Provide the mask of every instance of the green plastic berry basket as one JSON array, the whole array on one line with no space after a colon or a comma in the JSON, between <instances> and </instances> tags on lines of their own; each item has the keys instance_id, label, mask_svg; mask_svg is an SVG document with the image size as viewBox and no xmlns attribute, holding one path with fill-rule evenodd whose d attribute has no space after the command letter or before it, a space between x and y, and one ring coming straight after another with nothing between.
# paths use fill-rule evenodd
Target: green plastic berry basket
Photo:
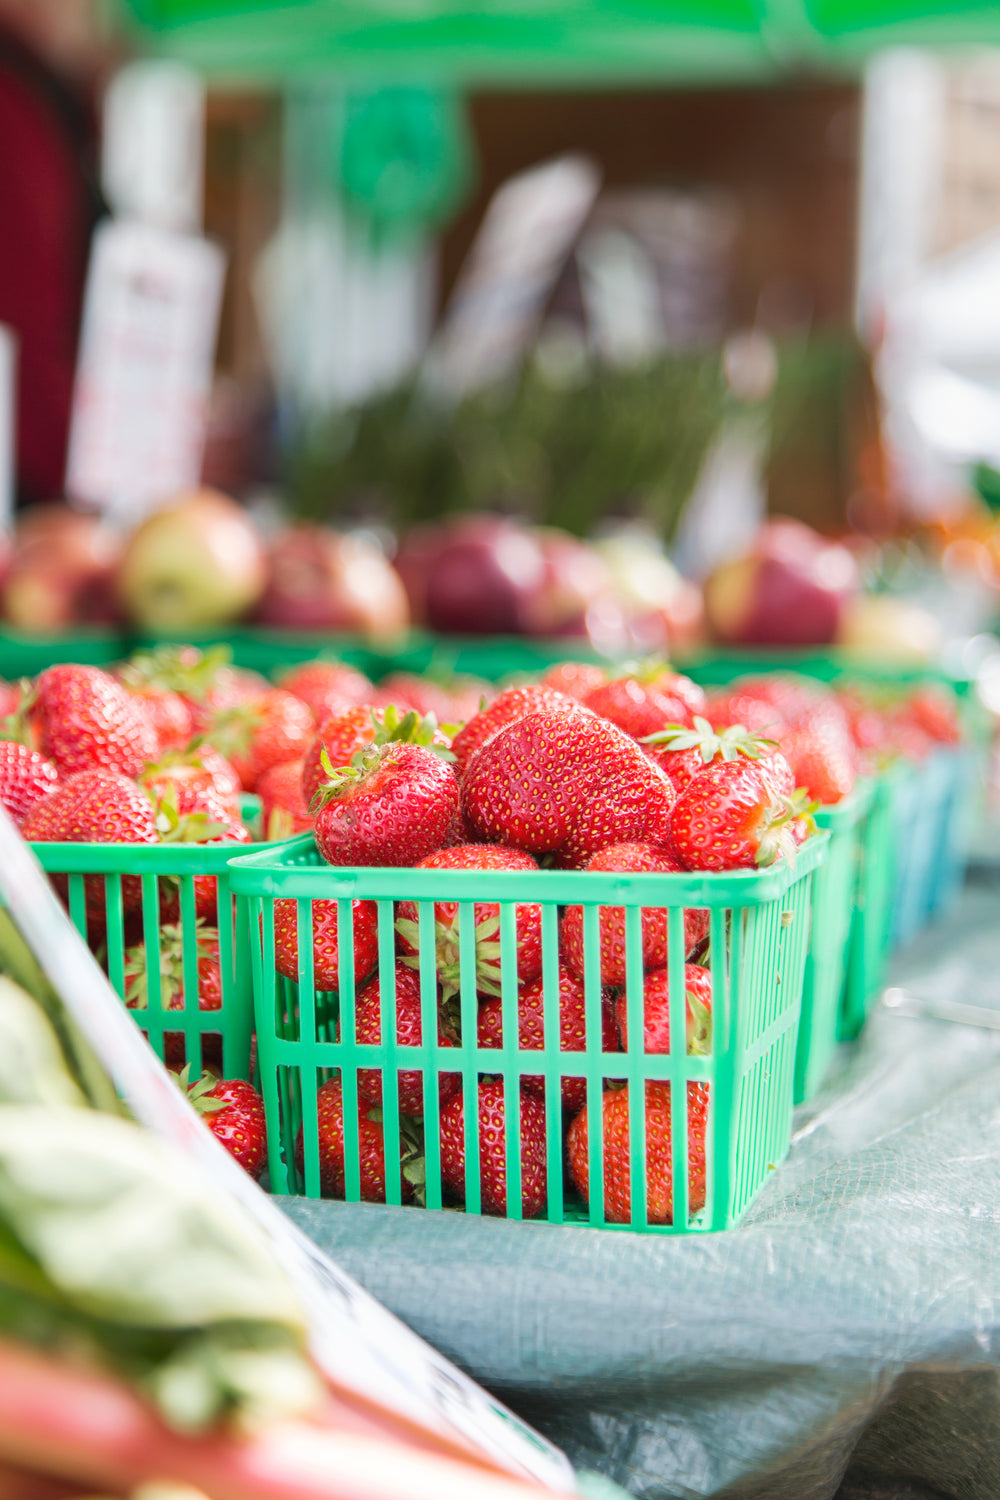
<instances>
[{"instance_id":1,"label":"green plastic berry basket","mask_svg":"<svg viewBox=\"0 0 1000 1500\"><path fill-rule=\"evenodd\" d=\"M441 1172L438 1077L459 1072L466 1100L475 1096L480 1077L502 1077L505 1099L513 1098L521 1078L544 1078L546 1184L541 1218L611 1228L604 1201L601 1089L627 1084L630 1141L645 1144L644 1084L670 1082L671 1221L651 1223L647 1210L647 1151L640 1146L628 1154L627 1228L669 1233L718 1230L734 1225L790 1146L794 1062L815 873L822 865L830 838L821 832L799 850L796 860L759 872L669 875L542 871L536 873L327 867L309 837L230 860L230 887L249 902L258 1062L268 1124L270 1183L275 1193L321 1196L317 1092L339 1073L343 1105L342 1195L352 1202L361 1199L357 1079L361 1069L380 1069L385 1078L416 1068L422 1073L426 1207L448 1206ZM559 908L582 905L586 1048L580 1051L477 1046L475 903L498 902L503 1037L517 1036L516 908L537 903L541 909L544 1037L558 1037ZM710 1054L646 1054L642 1049L642 910L667 909L670 1035L685 1037L684 911L708 908L707 965L711 969L712 1035ZM336 993L315 989L310 903L336 900L340 937L354 930L356 900L376 902L382 1045L360 1045L355 1040L355 994L363 976L354 974L354 942L339 941ZM628 1051L601 1051L600 908L624 909ZM396 953L395 906L401 900L418 902L421 1046L400 1045L391 1013ZM440 1045L434 947L434 902L458 902L461 1042L454 1047ZM584 1078L591 1131L586 1203L573 1187L566 1161L560 1080ZM275 970L275 902L280 898L297 902L298 981L282 978ZM503 1126L507 1217L522 1218L521 1149L516 1110L507 1109ZM480 1148L477 1110L464 1109L465 1209L481 1212ZM709 1086L704 1161L688 1163L688 1108L693 1086ZM386 1162L401 1157L400 1117L396 1089L383 1086L381 1120ZM395 1169L384 1172L385 1201L401 1204L406 1187Z\"/></svg>"},{"instance_id":2,"label":"green plastic berry basket","mask_svg":"<svg viewBox=\"0 0 1000 1500\"><path fill-rule=\"evenodd\" d=\"M126 997L126 951L144 943L147 955L155 954L157 962L148 962L146 1008L129 1010L159 1057L172 1068L189 1064L194 1078L207 1066L221 1071L223 1077L250 1079L253 1014L247 903L235 900L230 887L228 863L234 845L163 844L146 846L112 844L35 842L29 845L48 874L66 878L56 883L68 904L71 920L105 965L111 984L124 1001ZM204 937L205 923L199 923L195 881L200 876L216 880L220 1007L202 1010L198 1004L199 939ZM165 961L164 911L176 899L178 911L172 925L178 927L183 998L179 1008L166 1008L162 992L161 963Z\"/></svg>"},{"instance_id":3,"label":"green plastic berry basket","mask_svg":"<svg viewBox=\"0 0 1000 1500\"><path fill-rule=\"evenodd\" d=\"M859 839L857 876L845 983L839 1017L838 1038L850 1041L859 1034L883 985L893 934L893 918L901 819L912 819L917 776L914 766L900 761L875 777L871 802Z\"/></svg>"},{"instance_id":4,"label":"green plastic berry basket","mask_svg":"<svg viewBox=\"0 0 1000 1500\"><path fill-rule=\"evenodd\" d=\"M817 826L829 834L828 854L814 879L812 927L806 961L795 1069L795 1103L806 1101L816 1092L833 1058L837 1046L842 1001L846 987L851 953L852 927L861 862L861 851L876 790L873 781L862 781L842 803L820 809L816 815Z\"/></svg>"}]
</instances>

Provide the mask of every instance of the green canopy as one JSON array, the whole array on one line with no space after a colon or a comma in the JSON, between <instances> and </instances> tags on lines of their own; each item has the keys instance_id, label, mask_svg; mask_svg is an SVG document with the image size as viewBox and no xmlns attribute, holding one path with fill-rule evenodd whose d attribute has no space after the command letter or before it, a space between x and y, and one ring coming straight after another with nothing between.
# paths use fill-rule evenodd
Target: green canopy
<instances>
[{"instance_id":1,"label":"green canopy","mask_svg":"<svg viewBox=\"0 0 1000 1500\"><path fill-rule=\"evenodd\" d=\"M124 0L152 46L219 76L274 78L329 69L385 79L455 80L465 83L557 83L561 81L705 82L751 80L808 67L850 72L871 52L884 45L1000 42L1000 7L991 0L795 0L477 0L198 0Z\"/></svg>"}]
</instances>

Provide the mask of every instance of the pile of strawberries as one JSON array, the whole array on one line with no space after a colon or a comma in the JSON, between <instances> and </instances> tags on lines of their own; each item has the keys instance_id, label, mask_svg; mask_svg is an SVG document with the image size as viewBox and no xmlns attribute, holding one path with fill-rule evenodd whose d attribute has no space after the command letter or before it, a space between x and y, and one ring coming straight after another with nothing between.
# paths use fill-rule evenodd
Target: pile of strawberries
<instances>
[{"instance_id":1,"label":"pile of strawberries","mask_svg":"<svg viewBox=\"0 0 1000 1500\"><path fill-rule=\"evenodd\" d=\"M811 829L813 811L848 797L858 778L893 753L921 754L959 734L947 695L924 689L902 702L878 706L854 691L836 691L799 679L749 679L709 697L693 681L662 666L612 675L593 665L563 662L537 683L504 690L456 730L415 714L382 719L359 708L327 719L305 759L303 799L313 811L317 849L330 865L414 866L426 869L531 871L547 867L628 873L751 869L792 857ZM542 1049L541 907L525 903L516 907L518 1043L523 1050ZM645 1051L668 1052L667 910L650 908L641 917ZM503 1080L481 1074L477 1101L482 1211L507 1213ZM546 1201L546 1123L542 1078L523 1076L519 1089L521 1208L526 1217L543 1213ZM625 1047L625 916L622 908L600 909L601 1051ZM583 910L572 906L561 913L559 977L560 1049L585 1051ZM499 906L475 904L477 1043L482 1048L501 1046ZM646 1084L647 1210L650 1222L671 1222L672 1175L669 1083ZM712 1049L707 911L689 910L684 916L687 1051ZM354 902L355 1031L359 1044L381 1041L375 904ZM605 1217L613 1223L629 1220L628 1089L611 1086L603 1094ZM418 927L413 903L397 902L395 976L397 1043L421 1044ZM459 901L434 905L439 1046L459 1044ZM381 1113L381 1073L373 1068L358 1074L361 1197L384 1201L386 1176ZM465 1193L464 1101L458 1073L439 1075L441 1173L444 1188L459 1202ZM335 1077L319 1090L319 1148L321 1191L334 1197L345 1193L342 1083ZM403 1141L400 1188L404 1201L421 1192L423 1081L420 1070L405 1070L398 1079ZM588 1194L587 1111L583 1078L566 1076L561 1083L569 1174L584 1201ZM690 1213L704 1207L708 1084L688 1088L688 1176ZM313 902L313 968L317 990L336 990L340 957L335 902ZM274 912L275 961L278 973L294 982L300 973L295 902L278 900Z\"/></svg>"},{"instance_id":2,"label":"pile of strawberries","mask_svg":"<svg viewBox=\"0 0 1000 1500\"><path fill-rule=\"evenodd\" d=\"M398 672L378 685L343 663L318 661L291 668L276 685L231 665L226 652L179 647L139 655L112 672L76 664L50 667L32 683L0 686L0 798L29 841L243 844L252 836L241 814L243 793L260 798L262 837L277 840L312 829L322 858L335 865L417 866L459 871L563 868L628 874L755 869L793 856L812 828L812 812L849 796L857 778L897 755L919 758L960 736L954 706L945 693L924 688L891 700L792 678L748 678L712 694L662 664L616 672L565 661L536 682L500 691L469 677L444 684ZM210 1075L189 1085L193 1102L255 1176L264 1168L264 1125L260 1099L249 1086ZM526 1051L544 1046L540 905L522 902L516 909L518 1043ZM500 912L497 903L476 903L474 919L478 1046L502 1045ZM668 1052L667 911L647 907L641 917L645 1051ZM569 906L560 913L559 1004L561 1051L585 1051L583 910ZM626 1047L624 910L600 910L601 1051ZM482 1210L507 1212L503 1082L485 1073L477 1084ZM684 912L687 1049L711 1051L711 990L707 911ZM646 1084L647 1210L651 1222L669 1222L673 1211L669 1083ZM382 1040L375 903L357 900L352 923L357 1042ZM545 1103L541 1077L527 1075L519 1087L522 1213L539 1215L546 1202ZM398 1044L420 1045L419 932L415 905L400 900L396 913L395 996ZM610 1221L629 1220L628 1088L611 1085L603 1094L605 1214ZM459 903L436 902L434 917L439 1046L459 1044ZM381 1072L371 1067L358 1077L361 1197L385 1200ZM198 1006L211 1011L223 1003L215 878L197 876L196 894ZM465 1191L464 1107L460 1074L444 1072L438 1078L442 1183L458 1202ZM159 972L163 1006L183 1008L183 932L176 881L159 879ZM399 1169L404 1200L421 1194L424 1080L417 1068L398 1076L404 1154ZM343 1095L337 1077L319 1092L320 1177L324 1194L344 1195ZM144 947L141 883L124 878L126 1003L139 1010L147 1004L149 963ZM568 1074L560 1083L570 1176L585 1201L589 1187L587 1111L583 1079ZM337 990L340 955L336 902L313 902L312 957L316 990ZM704 1205L708 1084L688 1089L688 1197L692 1215ZM297 982L300 965L295 902L278 900L273 911L278 974ZM86 881L88 932L95 952L106 953L104 882ZM167 1064L179 1070L186 1061L181 1036L167 1042Z\"/></svg>"}]
</instances>

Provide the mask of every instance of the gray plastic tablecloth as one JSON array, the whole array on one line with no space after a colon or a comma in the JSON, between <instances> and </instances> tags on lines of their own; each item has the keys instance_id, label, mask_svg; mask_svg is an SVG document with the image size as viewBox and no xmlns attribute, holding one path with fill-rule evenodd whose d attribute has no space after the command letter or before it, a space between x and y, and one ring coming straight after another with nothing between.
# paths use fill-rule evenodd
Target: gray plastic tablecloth
<instances>
[{"instance_id":1,"label":"gray plastic tablecloth","mask_svg":"<svg viewBox=\"0 0 1000 1500\"><path fill-rule=\"evenodd\" d=\"M717 1495L764 1500L903 1500L939 1495L965 1500L1000 1497L1000 1031L890 1013L880 1006L859 1043L842 1049L835 1075L816 1102L797 1111L794 1146L737 1229L718 1235L671 1238L492 1220L379 1206L284 1200L293 1218L388 1307L562 1446L577 1465L606 1475L643 1500L686 1500ZM1000 1010L1000 886L981 881L967 890L954 917L928 931L894 968L892 982L924 1001L946 998Z\"/></svg>"}]
</instances>

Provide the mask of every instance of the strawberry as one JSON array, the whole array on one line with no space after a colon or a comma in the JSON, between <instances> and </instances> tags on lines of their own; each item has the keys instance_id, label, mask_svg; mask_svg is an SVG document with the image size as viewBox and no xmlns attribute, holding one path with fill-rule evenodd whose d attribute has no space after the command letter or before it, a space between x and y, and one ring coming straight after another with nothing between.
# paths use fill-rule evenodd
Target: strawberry
<instances>
[{"instance_id":1,"label":"strawberry","mask_svg":"<svg viewBox=\"0 0 1000 1500\"><path fill-rule=\"evenodd\" d=\"M419 975L398 961L394 969L396 1001L396 1043L402 1047L422 1045L422 1025ZM355 1037L358 1044L377 1046L381 1044L381 995L379 977L376 973L357 993L355 1001ZM420 1116L424 1111L423 1076L421 1069L405 1069L398 1073L399 1110L403 1115ZM364 1068L357 1072L358 1095L371 1105L382 1105L382 1072L380 1068ZM461 1088L461 1075L457 1073L441 1073L438 1077L440 1103L444 1105ZM459 1043L444 1014L438 1013L438 1045L444 1047L454 1047Z\"/></svg>"},{"instance_id":2,"label":"strawberry","mask_svg":"<svg viewBox=\"0 0 1000 1500\"><path fill-rule=\"evenodd\" d=\"M502 1079L479 1081L477 1093L479 1133L479 1173L482 1213L490 1215L507 1217L504 1083ZM521 1089L519 1093L520 1130L521 1208L523 1218L537 1217L545 1210L547 1184L545 1110L543 1101ZM465 1201L465 1165L464 1094L460 1091L440 1112L440 1154L442 1182L457 1199Z\"/></svg>"},{"instance_id":3,"label":"strawberry","mask_svg":"<svg viewBox=\"0 0 1000 1500\"><path fill-rule=\"evenodd\" d=\"M571 712L536 712L508 725L484 745L467 769L463 786L463 808L469 824L481 840L505 843L534 853L552 852L563 866L580 867L600 848L631 839L660 844L666 839L674 793L669 780L628 734L606 720L575 707Z\"/></svg>"},{"instance_id":4,"label":"strawberry","mask_svg":"<svg viewBox=\"0 0 1000 1500\"><path fill-rule=\"evenodd\" d=\"M452 701L448 692L435 682L411 672L398 671L389 674L379 683L376 692L376 701L380 707L394 706L404 712L416 712L421 718L432 713L438 721L447 721L452 708Z\"/></svg>"},{"instance_id":5,"label":"strawberry","mask_svg":"<svg viewBox=\"0 0 1000 1500\"><path fill-rule=\"evenodd\" d=\"M669 1081L647 1081L645 1085L646 1173L646 1210L649 1224L671 1224L673 1220L673 1187L671 1102ZM604 1217L607 1222L624 1224L631 1222L629 1092L627 1086L606 1091L602 1096ZM689 1211L692 1216L704 1207L706 1199L706 1138L709 1102L709 1085L692 1082L687 1085L688 1121L688 1143L687 1160ZM586 1105L570 1124L567 1136L567 1152L571 1178L585 1203L589 1201L588 1113Z\"/></svg>"},{"instance_id":6,"label":"strawberry","mask_svg":"<svg viewBox=\"0 0 1000 1500\"><path fill-rule=\"evenodd\" d=\"M460 776L464 774L476 752L498 731L530 713L544 710L552 712L575 712L580 707L572 699L541 684L510 688L501 693L485 708L476 713L453 738L452 749L456 758L456 768Z\"/></svg>"},{"instance_id":7,"label":"strawberry","mask_svg":"<svg viewBox=\"0 0 1000 1500\"><path fill-rule=\"evenodd\" d=\"M686 1019L686 1050L689 1055L705 1055L711 1053L711 976L708 970L696 964L687 963L685 967ZM644 1051L649 1054L670 1052L669 984L667 968L660 968L647 973L643 981ZM624 990L615 1001L614 1011L623 1048L628 1049L627 1000Z\"/></svg>"},{"instance_id":8,"label":"strawberry","mask_svg":"<svg viewBox=\"0 0 1000 1500\"><path fill-rule=\"evenodd\" d=\"M141 707L156 736L158 755L167 750L178 749L186 745L192 737L192 714L189 706L179 694L150 686L128 688L133 701Z\"/></svg>"},{"instance_id":9,"label":"strawberry","mask_svg":"<svg viewBox=\"0 0 1000 1500\"><path fill-rule=\"evenodd\" d=\"M261 798L264 835L265 840L287 839L295 834L307 831L313 827L313 817L303 799L302 790L303 761L299 759L273 766L262 774L257 783L257 795Z\"/></svg>"},{"instance_id":10,"label":"strawberry","mask_svg":"<svg viewBox=\"0 0 1000 1500\"><path fill-rule=\"evenodd\" d=\"M585 870L620 873L680 873L684 868L671 852L641 843L618 843L598 852L587 863ZM626 913L623 907L602 906L599 910L598 923L600 946L601 982L608 985L624 984L626 979ZM668 963L668 912L667 908L643 907L641 914L642 961L644 970L662 968ZM582 977L584 973L584 908L566 907L561 926L561 944L564 961L572 972ZM689 953L708 936L709 914L703 907L684 910L684 952Z\"/></svg>"},{"instance_id":11,"label":"strawberry","mask_svg":"<svg viewBox=\"0 0 1000 1500\"><path fill-rule=\"evenodd\" d=\"M763 760L776 748L773 742L752 734L737 724L716 731L701 715L694 717L693 726L671 724L656 733L643 737L642 741L651 756L667 775L678 793L707 765L717 760L732 760L741 754L753 760Z\"/></svg>"},{"instance_id":12,"label":"strawberry","mask_svg":"<svg viewBox=\"0 0 1000 1500\"><path fill-rule=\"evenodd\" d=\"M832 701L820 705L800 726L789 731L782 739L782 753L789 764L795 784L804 788L810 799L823 805L832 805L839 802L853 790L857 779L857 756L846 718L840 705Z\"/></svg>"},{"instance_id":13,"label":"strawberry","mask_svg":"<svg viewBox=\"0 0 1000 1500\"><path fill-rule=\"evenodd\" d=\"M779 741L789 727L787 722L776 706L753 691L737 687L709 695L703 715L714 728L721 729L731 726L743 728L753 734Z\"/></svg>"},{"instance_id":14,"label":"strawberry","mask_svg":"<svg viewBox=\"0 0 1000 1500\"><path fill-rule=\"evenodd\" d=\"M585 988L582 981L561 963L558 974L560 1051L581 1053L586 1050ZM517 1000L518 1047L523 1050L542 1050L544 1045L544 984L539 978L519 988ZM477 1039L480 1048L498 1048L502 1046L502 1004L498 996L480 1004L477 1020ZM601 1052L618 1052L618 1038L609 997L606 993L601 995ZM577 1111L586 1100L586 1079L567 1076L560 1080L562 1105L565 1110ZM521 1086L528 1093L544 1097L545 1083L542 1074L521 1077Z\"/></svg>"},{"instance_id":15,"label":"strawberry","mask_svg":"<svg viewBox=\"0 0 1000 1500\"><path fill-rule=\"evenodd\" d=\"M314 900L312 904L314 986L317 991L339 991L339 942L337 902L333 900ZM355 982L360 982L372 972L378 960L377 906L373 901L352 901L352 932ZM299 978L299 958L297 924L297 902L285 897L274 902L274 932L275 966L279 974L297 983Z\"/></svg>"},{"instance_id":16,"label":"strawberry","mask_svg":"<svg viewBox=\"0 0 1000 1500\"><path fill-rule=\"evenodd\" d=\"M0 719L5 718L17 711L21 698L21 690L17 685L0 678Z\"/></svg>"},{"instance_id":17,"label":"strawberry","mask_svg":"<svg viewBox=\"0 0 1000 1500\"><path fill-rule=\"evenodd\" d=\"M323 1084L317 1093L320 1187L322 1196L343 1199L345 1192L344 1118L342 1084L338 1076ZM358 1098L358 1155L360 1170L360 1199L369 1202L386 1202L386 1170L384 1140L381 1112ZM295 1159L300 1175L304 1170L303 1134L300 1128L295 1147ZM404 1203L412 1196L412 1187L400 1168L401 1196Z\"/></svg>"},{"instance_id":18,"label":"strawberry","mask_svg":"<svg viewBox=\"0 0 1000 1500\"><path fill-rule=\"evenodd\" d=\"M60 778L55 766L37 751L15 741L0 740L0 801L20 829L31 808L55 788Z\"/></svg>"},{"instance_id":19,"label":"strawberry","mask_svg":"<svg viewBox=\"0 0 1000 1500\"><path fill-rule=\"evenodd\" d=\"M608 677L605 669L593 663L566 661L550 667L540 678L540 684L582 703L587 694L605 683Z\"/></svg>"},{"instance_id":20,"label":"strawberry","mask_svg":"<svg viewBox=\"0 0 1000 1500\"><path fill-rule=\"evenodd\" d=\"M309 707L317 724L330 717L344 712L354 706L370 702L374 686L363 673L345 663L331 661L315 660L295 666L284 672L278 680L278 686L285 691L291 693Z\"/></svg>"},{"instance_id":21,"label":"strawberry","mask_svg":"<svg viewBox=\"0 0 1000 1500\"><path fill-rule=\"evenodd\" d=\"M355 752L374 742L378 726L375 707L369 702L351 707L324 720L306 750L303 760L301 783L302 801L310 808L317 793L328 779L321 760L325 750L329 764L334 767L347 766Z\"/></svg>"},{"instance_id":22,"label":"strawberry","mask_svg":"<svg viewBox=\"0 0 1000 1500\"><path fill-rule=\"evenodd\" d=\"M316 814L315 836L320 855L332 865L396 866L411 865L456 841L459 815L459 785L454 771L435 750L418 744L396 741L356 752L350 766L335 771L319 794L327 799Z\"/></svg>"},{"instance_id":23,"label":"strawberry","mask_svg":"<svg viewBox=\"0 0 1000 1500\"><path fill-rule=\"evenodd\" d=\"M809 719L819 706L831 699L832 695L824 685L812 680L791 675L774 675L760 678L750 677L743 678L736 686L746 693L751 694L759 700L774 707L789 728L799 727Z\"/></svg>"},{"instance_id":24,"label":"strawberry","mask_svg":"<svg viewBox=\"0 0 1000 1500\"><path fill-rule=\"evenodd\" d=\"M910 693L905 706L906 715L921 730L934 741L941 744L956 744L962 741L962 729L954 696L942 687L931 684L926 684Z\"/></svg>"},{"instance_id":25,"label":"strawberry","mask_svg":"<svg viewBox=\"0 0 1000 1500\"><path fill-rule=\"evenodd\" d=\"M273 766L302 757L315 736L312 710L292 694L281 689L269 689L250 702L233 707L215 717L211 727L211 742L228 757L246 791L254 791L261 775Z\"/></svg>"},{"instance_id":26,"label":"strawberry","mask_svg":"<svg viewBox=\"0 0 1000 1500\"><path fill-rule=\"evenodd\" d=\"M693 778L677 800L670 817L669 840L686 869L721 870L762 867L794 853L795 839L792 828L796 816L787 798L777 795L766 772L742 756L735 760L714 762Z\"/></svg>"},{"instance_id":27,"label":"strawberry","mask_svg":"<svg viewBox=\"0 0 1000 1500\"><path fill-rule=\"evenodd\" d=\"M241 1079L225 1080L206 1072L195 1083L190 1083L187 1068L176 1077L179 1086L211 1132L255 1181L263 1174L267 1156L266 1122L263 1100L251 1084Z\"/></svg>"},{"instance_id":28,"label":"strawberry","mask_svg":"<svg viewBox=\"0 0 1000 1500\"><path fill-rule=\"evenodd\" d=\"M583 700L584 705L617 725L634 738L639 739L663 729L670 724L689 724L693 718L687 702L677 694L665 691L654 681L646 681L640 676L633 675L610 680L591 690Z\"/></svg>"},{"instance_id":29,"label":"strawberry","mask_svg":"<svg viewBox=\"0 0 1000 1500\"><path fill-rule=\"evenodd\" d=\"M46 669L38 678L30 712L39 736L38 748L65 777L94 767L133 776L158 753L157 736L140 706L120 683L99 668L64 663Z\"/></svg>"},{"instance_id":30,"label":"strawberry","mask_svg":"<svg viewBox=\"0 0 1000 1500\"><path fill-rule=\"evenodd\" d=\"M185 1007L184 980L184 947L182 929L178 924L169 923L160 928L158 963L161 1010L183 1011ZM196 929L197 1006L200 1011L218 1011L222 1008L223 994L218 930L198 922ZM148 1010L150 988L147 949L143 941L127 949L125 956L125 1002L128 1009L140 1011ZM184 1062L185 1043L182 1033L167 1033L165 1037L164 1060L168 1067L180 1066ZM215 1062L217 1056L205 1060Z\"/></svg>"},{"instance_id":31,"label":"strawberry","mask_svg":"<svg viewBox=\"0 0 1000 1500\"><path fill-rule=\"evenodd\" d=\"M419 862L417 868L456 870L538 870L537 861L522 851L494 845L468 844L435 852ZM500 904L493 902L475 904L475 960L477 992L483 995L500 995ZM445 1000L460 990L459 933L459 901L447 901L435 903L436 970ZM541 971L541 908L535 904L520 904L515 911L517 977L523 982L537 978ZM407 965L418 967L419 941L418 911L415 902L403 901L398 903L396 929Z\"/></svg>"},{"instance_id":32,"label":"strawberry","mask_svg":"<svg viewBox=\"0 0 1000 1500\"><path fill-rule=\"evenodd\" d=\"M124 775L108 770L92 769L79 772L65 780L30 810L21 828L24 839L37 842L87 842L133 844L159 843L152 803L134 782ZM105 897L103 876L88 876L85 881L87 919L96 923L104 919ZM121 882L122 901L126 911L139 906L142 899L141 879L135 876L124 876ZM66 876L55 876L52 883L65 901L67 891Z\"/></svg>"}]
</instances>

